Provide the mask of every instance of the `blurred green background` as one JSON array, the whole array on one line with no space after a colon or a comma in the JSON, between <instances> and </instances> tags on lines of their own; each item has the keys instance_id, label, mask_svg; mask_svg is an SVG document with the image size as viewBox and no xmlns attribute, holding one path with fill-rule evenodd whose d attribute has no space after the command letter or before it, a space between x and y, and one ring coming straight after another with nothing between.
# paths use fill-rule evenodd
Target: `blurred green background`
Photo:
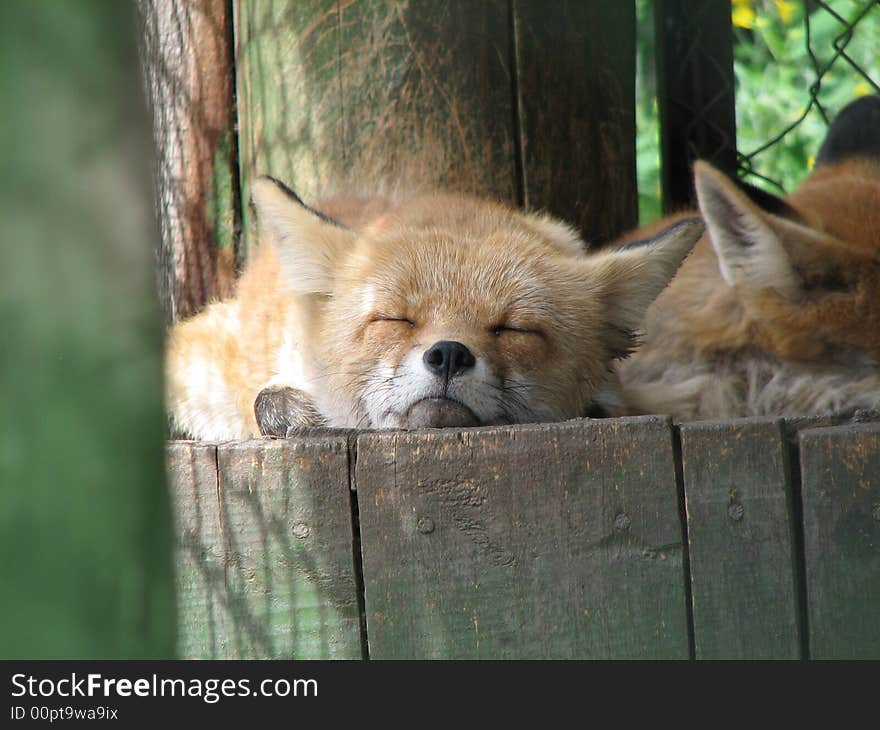
<instances>
[{"instance_id":1,"label":"blurred green background","mask_svg":"<svg viewBox=\"0 0 880 730\"><path fill-rule=\"evenodd\" d=\"M161 321L155 287L155 254L158 235L151 203L150 134L141 93L134 3L111 0L5 0L0 3L0 142L0 225L2 245L0 272L0 658L160 658L173 656L175 617L170 509L164 475L164 421L161 392Z\"/></svg>"}]
</instances>

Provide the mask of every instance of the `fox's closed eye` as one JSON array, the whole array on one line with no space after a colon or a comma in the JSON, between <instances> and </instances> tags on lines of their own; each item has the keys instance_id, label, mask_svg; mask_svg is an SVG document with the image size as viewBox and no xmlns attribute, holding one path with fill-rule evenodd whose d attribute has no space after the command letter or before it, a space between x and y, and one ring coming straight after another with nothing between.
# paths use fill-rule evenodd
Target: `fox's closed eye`
<instances>
[{"instance_id":1,"label":"fox's closed eye","mask_svg":"<svg viewBox=\"0 0 880 730\"><path fill-rule=\"evenodd\" d=\"M405 317L380 314L379 315L375 315L370 319L370 323L382 322L397 323L404 324L410 328L415 327L414 321Z\"/></svg>"},{"instance_id":2,"label":"fox's closed eye","mask_svg":"<svg viewBox=\"0 0 880 730\"><path fill-rule=\"evenodd\" d=\"M517 327L507 324L502 323L490 327L490 332L497 337L506 334L514 334L531 335L541 337L545 336L543 331L535 328Z\"/></svg>"},{"instance_id":3,"label":"fox's closed eye","mask_svg":"<svg viewBox=\"0 0 880 730\"><path fill-rule=\"evenodd\" d=\"M313 210L279 181L260 177L249 186L264 247L242 275L241 295L205 309L193 324L180 322L169 338L166 372L167 396L175 430L213 441L286 434L308 425L347 428L462 428L564 420L586 414L595 391L612 378L608 371L617 351L604 344L615 318L604 310L606 288L616 293L644 250L628 253L621 274L603 258L587 261L582 240L569 225L542 213L526 213L494 201L456 193L426 193L398 202L347 195L344 188ZM633 282L631 287L660 286L653 268Z\"/></svg>"}]
</instances>

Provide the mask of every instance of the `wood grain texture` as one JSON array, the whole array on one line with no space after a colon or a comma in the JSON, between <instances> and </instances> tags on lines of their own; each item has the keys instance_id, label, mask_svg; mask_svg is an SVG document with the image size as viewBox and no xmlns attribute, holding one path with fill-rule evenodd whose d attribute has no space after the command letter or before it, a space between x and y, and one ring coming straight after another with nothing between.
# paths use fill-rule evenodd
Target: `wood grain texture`
<instances>
[{"instance_id":1,"label":"wood grain texture","mask_svg":"<svg viewBox=\"0 0 880 730\"><path fill-rule=\"evenodd\" d=\"M358 605L354 574L347 438L303 437L291 440L250 442L220 447L218 454L222 519L226 544L227 568L226 584L236 631L238 655L271 658L361 658Z\"/></svg>"},{"instance_id":2,"label":"wood grain texture","mask_svg":"<svg viewBox=\"0 0 880 730\"><path fill-rule=\"evenodd\" d=\"M642 418L474 430L372 433L360 436L355 474L360 515L369 646L372 658L688 657L688 640L680 523L670 424L666 418Z\"/></svg>"},{"instance_id":3,"label":"wood grain texture","mask_svg":"<svg viewBox=\"0 0 880 730\"><path fill-rule=\"evenodd\" d=\"M354 572L347 437L305 436L283 441L260 440L219 445L213 480L207 450L193 455L194 446L171 445L171 473L177 480L179 561L180 565L182 649L185 656L204 658L361 658L360 621Z\"/></svg>"},{"instance_id":4,"label":"wood grain texture","mask_svg":"<svg viewBox=\"0 0 880 730\"><path fill-rule=\"evenodd\" d=\"M680 428L687 517L696 658L707 659L799 658L801 653L793 513L790 474L782 422L771 419L747 419L735 421L683 424Z\"/></svg>"},{"instance_id":5,"label":"wood grain texture","mask_svg":"<svg viewBox=\"0 0 880 730\"><path fill-rule=\"evenodd\" d=\"M874 423L802 431L799 436L802 488L806 574L809 614L809 643L811 658L880 658L880 424Z\"/></svg>"},{"instance_id":6,"label":"wood grain texture","mask_svg":"<svg viewBox=\"0 0 880 730\"><path fill-rule=\"evenodd\" d=\"M142 23L142 63L153 119L154 136L158 154L157 189L162 237L159 257L161 294L169 323L198 311L210 300L231 295L234 283L240 222L235 117L231 6L227 0L138 0Z\"/></svg>"},{"instance_id":7,"label":"wood grain texture","mask_svg":"<svg viewBox=\"0 0 880 730\"><path fill-rule=\"evenodd\" d=\"M522 156L524 202L526 207L545 209L578 226L588 242L602 243L637 223L635 143L635 4L604 0L596 2L513 0L519 121Z\"/></svg>"},{"instance_id":8,"label":"wood grain texture","mask_svg":"<svg viewBox=\"0 0 880 730\"><path fill-rule=\"evenodd\" d=\"M657 98L659 107L663 202L664 212L671 213L696 204L692 172L695 159L706 159L731 176L737 173L737 158L731 6L727 0L711 0L695 3L684 0L656 0L653 4L655 17Z\"/></svg>"},{"instance_id":9,"label":"wood grain texture","mask_svg":"<svg viewBox=\"0 0 880 730\"><path fill-rule=\"evenodd\" d=\"M215 445L189 441L178 441L168 444L166 460L175 518L175 557L178 612L178 656L185 658L225 658L229 656L228 637L234 634L225 600L225 560L217 484L217 449Z\"/></svg>"},{"instance_id":10,"label":"wood grain texture","mask_svg":"<svg viewBox=\"0 0 880 730\"><path fill-rule=\"evenodd\" d=\"M348 0L240 0L238 7L238 73L242 171L245 184L257 174L270 174L284 180L308 202L332 194L392 195L439 187L491 196L516 203L516 192L508 8L503 0L474 3L463 0L398 0L382 3Z\"/></svg>"}]
</instances>

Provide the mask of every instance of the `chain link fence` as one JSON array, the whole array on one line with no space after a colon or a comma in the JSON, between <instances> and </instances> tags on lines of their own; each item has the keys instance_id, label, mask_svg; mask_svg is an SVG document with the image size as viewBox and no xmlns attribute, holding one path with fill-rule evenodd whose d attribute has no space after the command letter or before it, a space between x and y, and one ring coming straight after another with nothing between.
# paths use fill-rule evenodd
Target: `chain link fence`
<instances>
[{"instance_id":1,"label":"chain link fence","mask_svg":"<svg viewBox=\"0 0 880 730\"><path fill-rule=\"evenodd\" d=\"M864 2L806 0L800 3L772 2L778 16L777 27L759 35L753 42L763 42L770 51L779 54L778 65L797 63L799 68L787 72L794 83L787 98L784 84L777 95L766 83L786 73L769 68L761 69L768 103L776 106L780 113L776 125L764 127L765 140L756 142L753 136L744 139L741 131L737 161L740 175L756 178L778 193L790 190L811 167L825 128L848 101L862 94L880 92L880 0ZM746 39L739 32L734 53L738 84L737 95L738 132L749 117L741 108L750 102L752 90L743 88L747 80L739 67L748 56L741 48ZM772 38L782 28L788 37Z\"/></svg>"},{"instance_id":2,"label":"chain link fence","mask_svg":"<svg viewBox=\"0 0 880 730\"><path fill-rule=\"evenodd\" d=\"M645 222L667 211L693 203L690 167L697 158L709 160L720 167L778 195L794 189L808 174L829 124L840 110L856 97L880 91L880 0L706 0L697 6L677 0L639 0L637 111L640 220Z\"/></svg>"}]
</instances>

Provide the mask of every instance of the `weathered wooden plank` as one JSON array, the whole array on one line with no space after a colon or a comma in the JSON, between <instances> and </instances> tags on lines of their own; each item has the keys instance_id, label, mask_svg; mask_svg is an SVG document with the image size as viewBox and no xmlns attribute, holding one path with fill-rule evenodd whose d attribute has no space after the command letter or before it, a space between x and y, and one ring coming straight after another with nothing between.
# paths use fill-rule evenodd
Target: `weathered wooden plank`
<instances>
[{"instance_id":1,"label":"weathered wooden plank","mask_svg":"<svg viewBox=\"0 0 880 730\"><path fill-rule=\"evenodd\" d=\"M347 437L322 435L275 441L265 440L226 444L218 447L219 491L219 514L225 559L224 601L233 634L224 638L226 658L361 658L360 619L354 568Z\"/></svg>"},{"instance_id":2,"label":"weathered wooden plank","mask_svg":"<svg viewBox=\"0 0 880 730\"><path fill-rule=\"evenodd\" d=\"M880 658L880 424L874 423L802 431L799 437L802 489L810 654L812 658Z\"/></svg>"},{"instance_id":3,"label":"weathered wooden plank","mask_svg":"<svg viewBox=\"0 0 880 730\"><path fill-rule=\"evenodd\" d=\"M830 414L784 418L784 424L787 437L792 446L796 449L798 440L798 435L802 430L825 428L848 425L875 423L880 423L880 412L859 410L854 413Z\"/></svg>"},{"instance_id":4,"label":"weathered wooden plank","mask_svg":"<svg viewBox=\"0 0 880 730\"><path fill-rule=\"evenodd\" d=\"M229 0L138 0L142 21L142 66L149 95L158 158L157 188L162 238L159 258L161 294L169 323L197 311L209 301L233 293L240 218L235 124L232 15Z\"/></svg>"},{"instance_id":5,"label":"weathered wooden plank","mask_svg":"<svg viewBox=\"0 0 880 730\"><path fill-rule=\"evenodd\" d=\"M734 421L689 423L680 427L689 548L696 658L708 659L800 658L801 653L800 616L790 471L782 422L772 419L746 419Z\"/></svg>"},{"instance_id":6,"label":"weathered wooden plank","mask_svg":"<svg viewBox=\"0 0 880 730\"><path fill-rule=\"evenodd\" d=\"M176 441L167 446L167 468L175 520L175 556L178 611L178 655L182 658L224 658L229 656L228 638L233 633L226 601L224 544L220 520L216 445L189 441Z\"/></svg>"},{"instance_id":7,"label":"weathered wooden plank","mask_svg":"<svg viewBox=\"0 0 880 730\"><path fill-rule=\"evenodd\" d=\"M0 657L7 659L169 659L174 653L174 605L170 507L163 474L164 424L161 402L161 317L154 293L153 246L157 232L150 203L150 134L140 90L133 4L103 0L70 3L38 2L0 3L0 96L5 100L0 126L3 147L0 180L2 219L0 281L0 499Z\"/></svg>"},{"instance_id":8,"label":"weathered wooden plank","mask_svg":"<svg viewBox=\"0 0 880 730\"><path fill-rule=\"evenodd\" d=\"M637 223L637 201L635 151L635 4L610 0L548 3L541 0L512 0L516 50L516 72L520 130L524 202L527 207L545 209L579 226L589 242L604 242Z\"/></svg>"},{"instance_id":9,"label":"weathered wooden plank","mask_svg":"<svg viewBox=\"0 0 880 730\"><path fill-rule=\"evenodd\" d=\"M373 433L359 436L356 471L370 656L376 658L411 657L450 658L575 657L688 657L688 642L681 523L678 506L671 428L667 418L642 418L469 430Z\"/></svg>"},{"instance_id":10,"label":"weathered wooden plank","mask_svg":"<svg viewBox=\"0 0 880 730\"><path fill-rule=\"evenodd\" d=\"M238 4L238 66L242 168L245 185L254 175L268 173L287 181L308 202L335 192L376 195L439 187L488 195L516 203L513 119L514 115L511 88L509 13L505 0L475 3L464 0L397 0L391 3L323 0L240 0Z\"/></svg>"}]
</instances>

